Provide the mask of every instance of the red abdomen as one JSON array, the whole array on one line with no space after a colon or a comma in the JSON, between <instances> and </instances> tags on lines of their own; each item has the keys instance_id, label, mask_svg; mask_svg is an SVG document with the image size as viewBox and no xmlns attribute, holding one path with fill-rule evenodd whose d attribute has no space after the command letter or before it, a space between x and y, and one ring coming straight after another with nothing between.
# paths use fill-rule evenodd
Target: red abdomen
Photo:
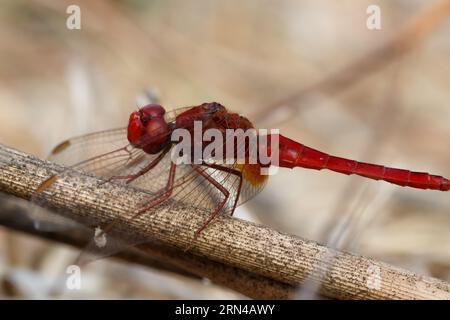
<instances>
[{"instance_id":1,"label":"red abdomen","mask_svg":"<svg viewBox=\"0 0 450 320\"><path fill-rule=\"evenodd\" d=\"M333 156L308 147L283 136L279 135L279 143L280 167L294 168L295 167L301 167L319 170L323 169L327 169L349 175L354 174L376 180L383 180L397 185L423 189L430 189L446 191L450 190L450 184L449 180L441 176L433 175L425 173L387 167Z\"/></svg>"}]
</instances>

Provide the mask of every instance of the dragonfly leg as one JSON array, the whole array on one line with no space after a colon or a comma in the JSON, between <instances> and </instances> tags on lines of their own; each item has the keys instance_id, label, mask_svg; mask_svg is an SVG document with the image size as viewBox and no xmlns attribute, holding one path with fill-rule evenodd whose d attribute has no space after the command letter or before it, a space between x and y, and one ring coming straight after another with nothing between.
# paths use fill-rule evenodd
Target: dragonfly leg
<instances>
[{"instance_id":1,"label":"dragonfly leg","mask_svg":"<svg viewBox=\"0 0 450 320\"><path fill-rule=\"evenodd\" d=\"M210 164L204 163L202 165L225 172L235 175L239 178L239 184L234 202L231 213L231 217L234 213L235 209L236 209L242 187L243 178L242 177L242 172L238 170L223 166L214 164Z\"/></svg>"},{"instance_id":2,"label":"dragonfly leg","mask_svg":"<svg viewBox=\"0 0 450 320\"><path fill-rule=\"evenodd\" d=\"M163 190L159 192L157 196L148 204L141 208L136 214L132 216L132 220L133 219L140 215L144 213L148 210L162 203L168 199L171 195L173 191L174 187L174 182L176 170L176 166L173 162L171 165L169 173L169 177L166 185Z\"/></svg>"},{"instance_id":3,"label":"dragonfly leg","mask_svg":"<svg viewBox=\"0 0 450 320\"><path fill-rule=\"evenodd\" d=\"M176 170L176 165L172 163L170 169L169 173L169 177L166 185L163 190L156 195L150 203L141 208L128 219L130 221L134 220L139 216L143 214L148 210L164 202L168 198L169 198L173 190L174 186L174 181ZM106 235L106 233L110 232L121 220L116 218L115 220L111 222L102 230L100 230L100 233L95 235L94 239L90 241L87 247L93 247L97 249L96 238ZM75 264L80 265L84 264L81 259L81 255L76 260Z\"/></svg>"},{"instance_id":4,"label":"dragonfly leg","mask_svg":"<svg viewBox=\"0 0 450 320\"><path fill-rule=\"evenodd\" d=\"M135 213L133 215L129 220L133 220L147 211L152 208L162 203L168 199L171 195L173 191L174 186L174 182L176 170L176 165L172 162L169 173L169 177L166 185L163 190L162 190L155 196L151 202L142 207ZM113 228L118 221L117 219L106 227L104 231L105 233Z\"/></svg>"},{"instance_id":5,"label":"dragonfly leg","mask_svg":"<svg viewBox=\"0 0 450 320\"><path fill-rule=\"evenodd\" d=\"M167 147L167 149L161 152L159 156L154 159L147 165L143 168L137 172L132 174L120 176L113 176L104 181L101 182L101 184L115 180L126 180L127 185L139 177L143 175L155 167L162 159L165 156L169 149Z\"/></svg>"},{"instance_id":6,"label":"dragonfly leg","mask_svg":"<svg viewBox=\"0 0 450 320\"><path fill-rule=\"evenodd\" d=\"M197 229L194 235L194 240L198 237L203 230L216 218L226 203L229 197L229 191L225 188L218 182L199 168L198 166L194 165L192 165L192 166L196 172L197 172L203 177L210 183L213 185L224 194L224 199L220 202L215 210L202 225L202 226Z\"/></svg>"}]
</instances>

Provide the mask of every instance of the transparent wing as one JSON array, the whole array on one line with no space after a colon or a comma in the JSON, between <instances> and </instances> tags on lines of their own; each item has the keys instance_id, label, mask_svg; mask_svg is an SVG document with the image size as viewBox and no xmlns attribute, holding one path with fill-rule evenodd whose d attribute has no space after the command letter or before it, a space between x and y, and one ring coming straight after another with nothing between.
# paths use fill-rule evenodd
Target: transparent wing
<instances>
[{"instance_id":1,"label":"transparent wing","mask_svg":"<svg viewBox=\"0 0 450 320\"><path fill-rule=\"evenodd\" d=\"M134 148L128 143L126 133L126 128L118 128L89 134L69 139L61 143L53 149L48 159L59 164L67 166L70 169L80 170L97 176L109 178L116 175L128 175L137 172L159 155L149 155L139 149ZM34 204L44 208L44 210L36 208L30 210L30 218L34 221L36 228L45 231L52 231L63 230L70 227L74 224L67 219L62 218L58 215L49 213L47 209L47 204L46 197L51 195L51 188L55 181L69 171L65 170L57 176L50 177L41 184L41 186L34 195L31 200Z\"/></svg>"},{"instance_id":2,"label":"transparent wing","mask_svg":"<svg viewBox=\"0 0 450 320\"><path fill-rule=\"evenodd\" d=\"M132 184L139 188L153 191L143 202L137 206L135 211L127 213L126 217L120 219L130 220L156 212L159 206L167 207L170 203L183 204L188 208L198 208L204 210L212 215L216 212L218 214L231 214L235 206L248 200L262 190L267 179L263 176L257 185L249 179L249 168L238 164L223 165L215 164L201 165L196 167L188 164L176 166L175 178L172 185L168 185L170 171L166 169L171 166L171 159L168 153L152 171L136 179ZM120 228L110 228L118 221L113 221L108 225L104 227L105 233L101 233L102 241L95 236L80 256L77 263L84 264L96 259L112 255L130 246L150 241L150 239L122 233ZM163 199L163 191L170 190L170 196ZM202 228L201 224L196 228ZM157 202L155 206L150 205ZM99 246L100 241L103 245Z\"/></svg>"},{"instance_id":3,"label":"transparent wing","mask_svg":"<svg viewBox=\"0 0 450 320\"><path fill-rule=\"evenodd\" d=\"M144 204L136 204L136 210L119 219L134 219L137 213L146 208L143 214L153 208L152 203L158 203L154 206L167 205L166 200L168 199L183 203L188 207L200 208L211 213L231 214L236 206L249 200L262 190L267 179L261 176L259 165L241 164L236 163L226 164L216 162L194 166L187 164L176 166L175 176L172 184L168 183L172 163L170 153L153 155L149 155L144 152L129 145L126 133L126 128L120 128L90 134L70 139L57 146L53 151L49 159L72 168L103 177L126 176L136 174L157 159L157 164L150 170L132 180L131 185L146 191L149 195ZM148 241L148 239L131 238L117 230L109 228L115 221L109 225L102 228L109 231L98 234L109 238L104 246L98 246L98 237L94 237L83 254L93 254L97 257L110 255L121 250L126 246ZM166 113L167 122L175 121L175 117L191 107L187 107ZM170 197L162 199L162 194L170 188ZM122 183L126 180L116 180Z\"/></svg>"},{"instance_id":4,"label":"transparent wing","mask_svg":"<svg viewBox=\"0 0 450 320\"><path fill-rule=\"evenodd\" d=\"M69 169L79 170L88 173L101 177L108 178L115 176L125 176L135 174L160 155L150 155L139 149L132 147L127 140L127 128L123 127L84 135L75 137L64 141L55 147L48 158L51 161L65 166ZM67 219L63 219L54 214L48 214L47 210L41 210L35 207L30 213L30 218L35 221L35 226L39 229L45 231L54 231L64 229L71 224ZM68 169L59 175L50 177L43 182L31 200L35 204L46 209L45 191L53 185L58 178L67 173ZM142 183L141 186L152 192L157 192L159 186L165 185L161 178L165 175L162 171L168 169L160 165L156 168L147 174L147 179L154 181L151 183ZM173 112L168 117L168 121L172 121L177 114ZM117 180L118 183L124 183L126 180ZM137 187L140 183L134 183Z\"/></svg>"},{"instance_id":5,"label":"transparent wing","mask_svg":"<svg viewBox=\"0 0 450 320\"><path fill-rule=\"evenodd\" d=\"M199 169L204 175L194 173L195 178L187 185L183 185L183 188L174 196L177 200L198 208L204 209L210 212L214 210L227 193L228 198L220 213L231 214L234 209L257 195L264 187L267 181L267 176L259 176L257 181L249 179L249 170L254 170L256 175L258 173L259 165L221 164L216 164L201 165ZM211 180L216 181L222 188L217 187ZM225 194L223 190L227 191Z\"/></svg>"},{"instance_id":6,"label":"transparent wing","mask_svg":"<svg viewBox=\"0 0 450 320\"><path fill-rule=\"evenodd\" d=\"M49 160L69 166L97 155L103 154L119 148L128 145L126 128L122 127L88 134L79 136L63 141L54 148L48 158Z\"/></svg>"},{"instance_id":7,"label":"transparent wing","mask_svg":"<svg viewBox=\"0 0 450 320\"><path fill-rule=\"evenodd\" d=\"M88 134L69 139L61 143L53 149L48 159L53 162L75 169L101 176L112 175L122 171L125 165L129 167L138 162L144 160L144 152L129 145L127 138L126 128L120 128Z\"/></svg>"}]
</instances>

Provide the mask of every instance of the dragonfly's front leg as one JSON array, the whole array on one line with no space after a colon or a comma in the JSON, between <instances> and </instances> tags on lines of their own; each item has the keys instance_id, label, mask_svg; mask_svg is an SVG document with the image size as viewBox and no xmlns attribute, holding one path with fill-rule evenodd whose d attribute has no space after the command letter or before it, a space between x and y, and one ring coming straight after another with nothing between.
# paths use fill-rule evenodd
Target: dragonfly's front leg
<instances>
[{"instance_id":1,"label":"dragonfly's front leg","mask_svg":"<svg viewBox=\"0 0 450 320\"><path fill-rule=\"evenodd\" d=\"M133 220L140 216L150 209L153 208L167 200L171 195L173 191L174 187L174 183L176 171L176 165L172 162L169 171L169 176L165 187L153 197L149 203L147 203L140 208L131 216L130 220ZM105 228L103 232L107 233L106 232L112 229L119 220L117 219Z\"/></svg>"},{"instance_id":2,"label":"dragonfly's front leg","mask_svg":"<svg viewBox=\"0 0 450 320\"><path fill-rule=\"evenodd\" d=\"M132 174L120 176L112 176L110 177L106 180L101 183L101 184L115 180L126 180L127 185L128 184L146 173L155 167L162 159L167 153L169 149L168 148L164 150L159 154L159 155L143 168L138 171L138 172Z\"/></svg>"},{"instance_id":3,"label":"dragonfly's front leg","mask_svg":"<svg viewBox=\"0 0 450 320\"><path fill-rule=\"evenodd\" d=\"M161 204L167 200L168 199L169 199L172 194L174 187L174 183L176 171L176 165L173 163L171 163L168 180L166 186L154 197L152 199L149 203L146 204L141 208L133 215L131 219L135 219L137 217L141 215L150 209L155 207Z\"/></svg>"}]
</instances>

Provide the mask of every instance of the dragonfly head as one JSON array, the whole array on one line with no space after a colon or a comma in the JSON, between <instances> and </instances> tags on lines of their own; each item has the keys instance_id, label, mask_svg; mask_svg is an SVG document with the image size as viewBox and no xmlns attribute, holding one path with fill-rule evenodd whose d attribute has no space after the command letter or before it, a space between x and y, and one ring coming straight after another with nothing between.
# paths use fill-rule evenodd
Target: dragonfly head
<instances>
[{"instance_id":1,"label":"dragonfly head","mask_svg":"<svg viewBox=\"0 0 450 320\"><path fill-rule=\"evenodd\" d=\"M143 107L137 111L132 113L129 120L127 136L130 143L134 146L143 149L146 153L155 154L161 151L167 144L170 139L170 128L164 117L165 110L162 106L155 104L150 104Z\"/></svg>"}]
</instances>

